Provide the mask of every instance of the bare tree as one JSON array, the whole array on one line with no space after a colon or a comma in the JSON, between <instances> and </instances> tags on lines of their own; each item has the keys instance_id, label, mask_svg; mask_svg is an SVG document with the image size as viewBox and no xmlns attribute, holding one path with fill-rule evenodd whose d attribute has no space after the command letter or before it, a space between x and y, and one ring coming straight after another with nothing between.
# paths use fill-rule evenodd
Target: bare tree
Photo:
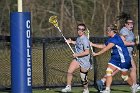
<instances>
[{"instance_id":1,"label":"bare tree","mask_svg":"<svg viewBox=\"0 0 140 93\"><path fill-rule=\"evenodd\" d=\"M56 31L55 27L51 25L48 21L49 17L53 15L54 15L58 16L58 21L61 23L59 24L65 36L76 36L77 34L77 32L75 30L76 24L80 22L82 22L86 24L91 31L92 34L93 32L92 28L93 29L94 27L94 36L97 35L104 35L105 37L106 33L105 31L108 23L112 22L113 18L115 18L121 12L126 11L131 12L132 16L134 16L135 20L137 19L137 12L133 10L137 10L137 1L135 0L127 1L129 0L25 0L23 3L23 7L24 11L31 11L32 29L33 36L43 37L48 36L50 37L55 36L60 36L60 32ZM0 34L2 34L1 32L2 26L3 28L2 24L4 25L6 25L6 32L8 35L8 28L9 28L8 24L9 21L3 21L5 20L9 20L7 15L12 11L18 10L17 9L17 1L15 0L11 0L10 2L7 0L1 0L0 3L1 20L0 21ZM131 7L128 6L132 5L131 6ZM137 27L134 28L137 29ZM113 10L113 14L112 12Z\"/></svg>"},{"instance_id":2,"label":"bare tree","mask_svg":"<svg viewBox=\"0 0 140 93\"><path fill-rule=\"evenodd\" d=\"M93 1L94 5L92 15L90 24L92 25L93 23L94 18L96 14L96 4L97 0L95 0Z\"/></svg>"},{"instance_id":3,"label":"bare tree","mask_svg":"<svg viewBox=\"0 0 140 93\"><path fill-rule=\"evenodd\" d=\"M63 26L64 14L64 0L61 0L61 4L60 15L60 27L63 32Z\"/></svg>"},{"instance_id":4,"label":"bare tree","mask_svg":"<svg viewBox=\"0 0 140 93\"><path fill-rule=\"evenodd\" d=\"M104 1L106 0L99 0L97 1L102 7L102 9L104 13L103 12L104 20L104 25L103 29L104 33L104 36L106 36L106 32L107 22L107 16L108 18L107 14L110 7L110 4L112 0Z\"/></svg>"}]
</instances>

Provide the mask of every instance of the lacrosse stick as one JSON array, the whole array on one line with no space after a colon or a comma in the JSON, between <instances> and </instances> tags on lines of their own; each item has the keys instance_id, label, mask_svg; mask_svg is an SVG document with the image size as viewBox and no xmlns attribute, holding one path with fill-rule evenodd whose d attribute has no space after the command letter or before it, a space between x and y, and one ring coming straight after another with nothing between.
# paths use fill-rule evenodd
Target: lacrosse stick
<instances>
[{"instance_id":1,"label":"lacrosse stick","mask_svg":"<svg viewBox=\"0 0 140 93\"><path fill-rule=\"evenodd\" d=\"M85 33L88 39L90 38L90 34L89 36L90 32L88 28L87 29ZM90 44L90 47L92 54L96 52L93 51L93 48ZM91 65L90 69L93 69L93 62L91 62ZM93 60L93 59L92 58L92 60Z\"/></svg>"},{"instance_id":2,"label":"lacrosse stick","mask_svg":"<svg viewBox=\"0 0 140 93\"><path fill-rule=\"evenodd\" d=\"M88 27L87 29L86 34L86 35L88 38L89 40L90 36L89 34L90 34ZM94 53L93 48L91 45L90 47L92 54Z\"/></svg>"},{"instance_id":3,"label":"lacrosse stick","mask_svg":"<svg viewBox=\"0 0 140 93\"><path fill-rule=\"evenodd\" d=\"M58 25L57 16L51 16L49 19L50 24L51 23L57 28L61 35L64 39L66 41L67 40L60 29ZM72 48L68 42L66 42L73 54L74 54L74 52Z\"/></svg>"}]
</instances>

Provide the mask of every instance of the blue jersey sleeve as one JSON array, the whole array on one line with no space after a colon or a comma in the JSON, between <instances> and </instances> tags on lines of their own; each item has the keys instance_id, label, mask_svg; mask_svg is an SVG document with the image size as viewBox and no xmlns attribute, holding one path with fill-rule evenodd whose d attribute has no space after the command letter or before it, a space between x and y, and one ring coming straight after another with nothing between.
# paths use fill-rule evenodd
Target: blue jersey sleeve
<instances>
[{"instance_id":1,"label":"blue jersey sleeve","mask_svg":"<svg viewBox=\"0 0 140 93\"><path fill-rule=\"evenodd\" d=\"M109 38L105 44L106 46L110 43L116 44L117 43L116 39L112 38Z\"/></svg>"}]
</instances>

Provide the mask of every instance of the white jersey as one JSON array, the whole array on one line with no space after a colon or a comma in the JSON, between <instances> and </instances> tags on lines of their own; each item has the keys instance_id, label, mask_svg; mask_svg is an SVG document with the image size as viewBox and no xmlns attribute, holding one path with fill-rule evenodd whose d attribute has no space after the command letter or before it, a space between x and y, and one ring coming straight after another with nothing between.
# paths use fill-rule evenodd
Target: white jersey
<instances>
[{"instance_id":1,"label":"white jersey","mask_svg":"<svg viewBox=\"0 0 140 93\"><path fill-rule=\"evenodd\" d=\"M124 36L125 36L126 41L130 42L134 42L134 33L126 28L127 27L123 27L120 31L120 34ZM127 46L127 48L131 57L132 57L132 53L133 49L134 46Z\"/></svg>"},{"instance_id":2,"label":"white jersey","mask_svg":"<svg viewBox=\"0 0 140 93\"><path fill-rule=\"evenodd\" d=\"M86 50L84 49L90 49L90 43L89 39L85 36L81 36L83 37L78 37L76 41L75 47L75 51L76 53L80 53L84 51ZM90 64L90 54L80 57L79 56L77 61L81 64L79 65L84 68L89 69L91 65Z\"/></svg>"}]
</instances>

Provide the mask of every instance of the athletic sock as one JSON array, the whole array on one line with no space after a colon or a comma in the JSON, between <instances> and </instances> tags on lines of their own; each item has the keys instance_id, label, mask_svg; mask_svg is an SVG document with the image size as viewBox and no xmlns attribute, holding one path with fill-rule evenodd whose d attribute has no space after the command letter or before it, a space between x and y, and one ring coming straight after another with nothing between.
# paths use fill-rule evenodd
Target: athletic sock
<instances>
[{"instance_id":1,"label":"athletic sock","mask_svg":"<svg viewBox=\"0 0 140 93\"><path fill-rule=\"evenodd\" d=\"M110 90L110 87L106 87L106 90Z\"/></svg>"},{"instance_id":2,"label":"athletic sock","mask_svg":"<svg viewBox=\"0 0 140 93\"><path fill-rule=\"evenodd\" d=\"M71 88L71 85L68 85L66 86Z\"/></svg>"}]
</instances>

